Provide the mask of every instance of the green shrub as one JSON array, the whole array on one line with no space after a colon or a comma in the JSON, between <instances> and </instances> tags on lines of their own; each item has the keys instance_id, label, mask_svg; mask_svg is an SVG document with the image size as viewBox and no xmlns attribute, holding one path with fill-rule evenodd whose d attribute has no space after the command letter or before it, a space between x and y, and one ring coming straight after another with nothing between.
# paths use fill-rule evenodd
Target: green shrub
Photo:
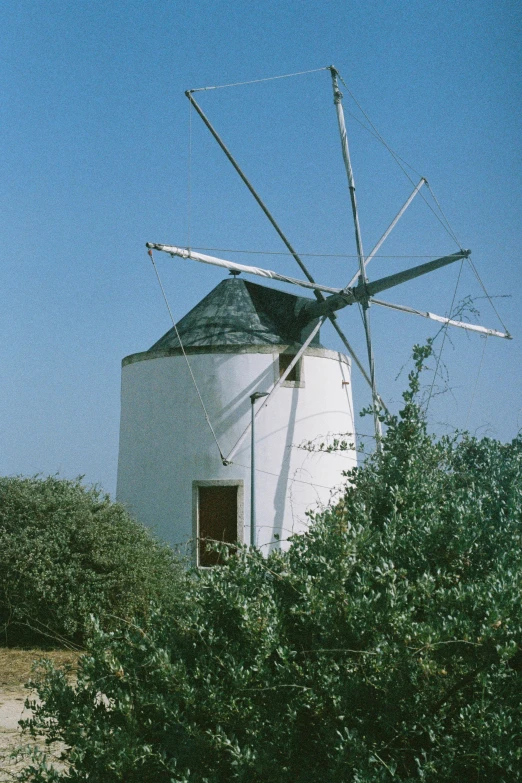
<instances>
[{"instance_id":1,"label":"green shrub","mask_svg":"<svg viewBox=\"0 0 522 783\"><path fill-rule=\"evenodd\" d=\"M179 593L182 573L172 550L158 542L141 526L129 517L123 506L113 502L96 488L86 488L79 480L71 481L58 478L17 478L0 478L0 628L3 640L12 643L73 642L83 644L90 615L95 614L107 631L126 618L146 612L150 601L173 603Z\"/></svg>"},{"instance_id":2,"label":"green shrub","mask_svg":"<svg viewBox=\"0 0 522 783\"><path fill-rule=\"evenodd\" d=\"M162 611L151 615L141 629L130 623L111 633L97 632L80 664L77 684L70 684L63 672L48 670L39 683L41 702L27 728L65 742L68 773L47 771L43 761L35 761L22 780L121 783L385 783L389 781L437 783L511 783L522 778L522 438L507 444L469 437L433 439L414 400L424 353L420 348L401 416L389 419L383 449L350 474L343 500L315 519L307 534L295 537L287 553L274 553L265 559L259 552L240 548L223 566L199 573L188 589L187 613L174 617Z\"/></svg>"}]
</instances>

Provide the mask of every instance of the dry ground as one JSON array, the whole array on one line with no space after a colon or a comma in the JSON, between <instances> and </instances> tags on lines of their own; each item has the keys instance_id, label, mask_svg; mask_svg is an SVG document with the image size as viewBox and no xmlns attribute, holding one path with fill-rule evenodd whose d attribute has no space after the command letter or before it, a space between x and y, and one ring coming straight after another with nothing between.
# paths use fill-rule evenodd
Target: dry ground
<instances>
[{"instance_id":1,"label":"dry ground","mask_svg":"<svg viewBox=\"0 0 522 783\"><path fill-rule=\"evenodd\" d=\"M29 650L9 649L0 647L0 783L13 780L13 774L21 767L10 758L11 753L21 746L31 744L28 738L22 736L18 723L21 718L29 716L24 707L24 703L30 693L24 686L31 676L32 665L35 661L44 658L50 658L57 667L67 664L75 665L78 657L76 653L60 650L47 651L35 649Z\"/></svg>"}]
</instances>

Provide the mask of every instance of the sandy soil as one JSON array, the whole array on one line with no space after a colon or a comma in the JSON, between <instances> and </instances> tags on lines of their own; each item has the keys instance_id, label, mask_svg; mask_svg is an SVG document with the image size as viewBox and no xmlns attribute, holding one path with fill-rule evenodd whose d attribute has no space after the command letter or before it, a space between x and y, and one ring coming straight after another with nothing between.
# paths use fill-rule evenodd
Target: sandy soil
<instances>
[{"instance_id":1,"label":"sandy soil","mask_svg":"<svg viewBox=\"0 0 522 783\"><path fill-rule=\"evenodd\" d=\"M29 694L24 688L12 688L0 687L0 782L13 780L13 773L23 765L12 758L11 754L16 751L23 745L35 744L23 736L17 722L22 718L29 717L28 711L24 709L24 702Z\"/></svg>"},{"instance_id":2,"label":"sandy soil","mask_svg":"<svg viewBox=\"0 0 522 783\"><path fill-rule=\"evenodd\" d=\"M25 700L31 695L29 690L24 687L25 683L30 679L33 662L44 657L49 658L58 666L75 663L77 659L77 654L61 651L19 650L0 648L0 783L14 780L14 773L23 766L22 762L16 760L12 755L22 746L34 745L35 741L23 735L18 724L19 719L30 717L30 713L24 707ZM60 752L58 747L55 752Z\"/></svg>"}]
</instances>

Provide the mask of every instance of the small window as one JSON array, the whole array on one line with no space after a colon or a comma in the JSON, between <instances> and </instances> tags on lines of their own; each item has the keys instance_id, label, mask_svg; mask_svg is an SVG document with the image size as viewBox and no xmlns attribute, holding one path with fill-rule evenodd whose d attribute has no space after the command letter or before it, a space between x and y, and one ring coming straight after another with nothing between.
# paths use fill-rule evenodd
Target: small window
<instances>
[{"instance_id":1,"label":"small window","mask_svg":"<svg viewBox=\"0 0 522 783\"><path fill-rule=\"evenodd\" d=\"M279 377L281 377L290 364L295 358L295 353L279 353ZM285 380L288 383L299 383L300 377L300 369L301 361L299 360L291 369Z\"/></svg>"},{"instance_id":2,"label":"small window","mask_svg":"<svg viewBox=\"0 0 522 783\"><path fill-rule=\"evenodd\" d=\"M283 386L302 386L302 357L294 366L283 383ZM278 369L279 377L280 379L291 363L295 358L296 354L286 353L280 353L278 356Z\"/></svg>"},{"instance_id":3,"label":"small window","mask_svg":"<svg viewBox=\"0 0 522 783\"><path fill-rule=\"evenodd\" d=\"M238 496L239 484L225 485L213 485L209 483L209 485L197 485L197 536L198 556L197 561L199 566L209 567L219 564L220 556L218 552L207 549L207 541L220 541L230 544L236 544L238 540L238 513L239 509Z\"/></svg>"}]
</instances>

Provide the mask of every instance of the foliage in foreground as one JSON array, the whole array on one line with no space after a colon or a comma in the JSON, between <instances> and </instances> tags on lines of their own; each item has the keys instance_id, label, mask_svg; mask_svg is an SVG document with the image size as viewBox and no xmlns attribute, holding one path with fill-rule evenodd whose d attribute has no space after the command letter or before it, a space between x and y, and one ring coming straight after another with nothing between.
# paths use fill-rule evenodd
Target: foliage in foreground
<instances>
[{"instance_id":1,"label":"foliage in foreground","mask_svg":"<svg viewBox=\"0 0 522 783\"><path fill-rule=\"evenodd\" d=\"M77 685L68 684L65 674L49 669L39 684L41 703L27 727L68 743L68 773L51 772L36 760L21 779L36 781L155 783L382 783L396 781L511 783L522 778L522 606L520 600L522 573L522 438L507 444L466 436L436 440L429 436L414 395L424 354L420 349L401 416L389 419L382 452L351 473L342 502L316 518L307 535L295 537L287 554L274 553L265 560L258 552L241 549L223 567L201 572L189 590L186 613L175 618L157 612L142 629L130 624L116 632L96 634L80 666Z\"/></svg>"},{"instance_id":2,"label":"foliage in foreground","mask_svg":"<svg viewBox=\"0 0 522 783\"><path fill-rule=\"evenodd\" d=\"M182 572L171 550L158 542L141 526L130 518L122 505L114 503L97 489L84 487L79 480L71 481L55 477L41 478L0 478L0 629L2 640L11 643L73 642L81 644L85 638L91 615L95 613L106 631L121 622L118 618L128 618L146 611L151 600L171 605L179 592Z\"/></svg>"}]
</instances>

